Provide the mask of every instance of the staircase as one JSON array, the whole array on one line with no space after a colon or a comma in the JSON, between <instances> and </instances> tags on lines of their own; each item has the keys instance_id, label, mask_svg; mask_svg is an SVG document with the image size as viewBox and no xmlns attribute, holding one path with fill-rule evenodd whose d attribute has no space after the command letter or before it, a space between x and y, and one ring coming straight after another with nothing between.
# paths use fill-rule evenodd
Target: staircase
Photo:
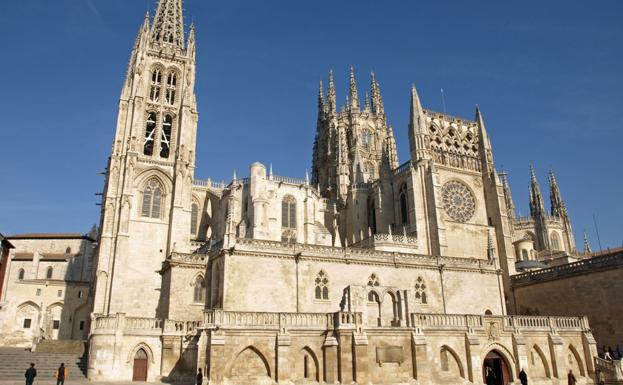
<instances>
[{"instance_id":1,"label":"staircase","mask_svg":"<svg viewBox=\"0 0 623 385\"><path fill-rule=\"evenodd\" d=\"M623 385L623 361L619 360L605 360L601 358L595 356L595 369L602 373L605 384L611 385L609 384Z\"/></svg>"},{"instance_id":2,"label":"staircase","mask_svg":"<svg viewBox=\"0 0 623 385\"><path fill-rule=\"evenodd\" d=\"M18 348L0 347L0 380L24 380L24 374L31 362L35 364L35 369L37 369L37 380L52 380L60 363L64 363L67 368L68 380L75 380L86 378L87 364L87 358L83 348L82 353L31 352L22 348Z\"/></svg>"}]
</instances>

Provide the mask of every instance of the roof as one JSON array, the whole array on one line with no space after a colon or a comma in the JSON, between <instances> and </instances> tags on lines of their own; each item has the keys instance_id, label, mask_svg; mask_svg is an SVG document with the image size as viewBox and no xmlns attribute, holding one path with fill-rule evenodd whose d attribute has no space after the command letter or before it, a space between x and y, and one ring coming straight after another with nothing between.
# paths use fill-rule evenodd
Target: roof
<instances>
[{"instance_id":1,"label":"roof","mask_svg":"<svg viewBox=\"0 0 623 385\"><path fill-rule=\"evenodd\" d=\"M14 248L14 245L11 243L9 241L1 232L0 235L0 242L2 242L6 247L10 249L10 248Z\"/></svg>"},{"instance_id":2,"label":"roof","mask_svg":"<svg viewBox=\"0 0 623 385\"><path fill-rule=\"evenodd\" d=\"M27 239L86 239L95 242L95 240L89 236L85 234L75 233L26 233L22 234L16 234L5 237L8 239L14 240Z\"/></svg>"}]
</instances>

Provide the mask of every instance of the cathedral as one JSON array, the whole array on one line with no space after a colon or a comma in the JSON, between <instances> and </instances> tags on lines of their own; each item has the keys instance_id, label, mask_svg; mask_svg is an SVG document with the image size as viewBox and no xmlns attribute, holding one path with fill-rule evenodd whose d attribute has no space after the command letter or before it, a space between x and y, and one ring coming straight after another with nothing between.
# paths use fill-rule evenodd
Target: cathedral
<instances>
[{"instance_id":1,"label":"cathedral","mask_svg":"<svg viewBox=\"0 0 623 385\"><path fill-rule=\"evenodd\" d=\"M361 93L352 66L345 105L339 105L332 71L320 87L311 174L302 179L274 175L271 166L253 162L246 177L234 176L229 184L194 178L198 114L195 94L196 54L195 26L185 30L181 0L159 0L154 17L147 14L135 41L121 95L115 133L106 174L95 272L95 295L90 323L88 375L91 380L175 381L192 379L200 368L212 384L343 383L481 384L493 372L498 384L518 383L519 370L525 369L534 384L560 384L571 369L581 384L592 383L596 345L586 317L519 316L511 290L511 276L540 266L544 255L570 258L576 251L570 220L555 177L550 173L551 209L548 213L533 169L530 193L530 218L517 217L505 174L496 171L492 146L482 113L477 107L474 119L464 119L424 108L414 85L410 90L409 161L399 164L394 131L386 116L379 79L372 73L368 92Z\"/></svg>"}]
</instances>

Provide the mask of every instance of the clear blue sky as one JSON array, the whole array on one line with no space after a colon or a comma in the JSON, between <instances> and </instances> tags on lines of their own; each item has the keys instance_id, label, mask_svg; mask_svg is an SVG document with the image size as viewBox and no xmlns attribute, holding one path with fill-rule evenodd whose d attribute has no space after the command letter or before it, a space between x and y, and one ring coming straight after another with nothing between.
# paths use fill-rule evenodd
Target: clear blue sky
<instances>
[{"instance_id":1,"label":"clear blue sky","mask_svg":"<svg viewBox=\"0 0 623 385\"><path fill-rule=\"evenodd\" d=\"M388 117L396 133L401 163L408 158L407 126L410 84L415 82L425 107L442 111L440 88L444 88L448 113L472 119L476 103L480 105L493 143L496 166L508 172L517 209L526 215L530 163L534 163L545 193L547 169L554 168L572 219L579 248L584 229L597 249L592 213L596 213L603 247L623 244L621 147L623 140L623 2L619 0L583 1L404 1L342 0L291 1L185 0L186 21L197 24L198 56L197 93L200 111L197 178L230 179L233 170L245 176L252 161L273 162L275 174L302 177L310 164L315 127L318 81L334 68L340 101L345 98L348 65L355 65L361 95L369 86L369 71L374 70L380 80ZM96 173L104 170L114 130L119 96L133 40L147 8L154 9L154 0L3 0L0 4L0 34L3 38L0 90L1 141L0 160L0 233L87 231L99 218L96 193L102 190L103 178Z\"/></svg>"}]
</instances>

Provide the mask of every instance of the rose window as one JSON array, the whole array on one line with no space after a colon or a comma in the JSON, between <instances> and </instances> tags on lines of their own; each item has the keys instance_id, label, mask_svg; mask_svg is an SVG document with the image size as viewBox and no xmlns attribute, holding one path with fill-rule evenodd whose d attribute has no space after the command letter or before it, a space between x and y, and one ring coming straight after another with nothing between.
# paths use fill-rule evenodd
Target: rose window
<instances>
[{"instance_id":1,"label":"rose window","mask_svg":"<svg viewBox=\"0 0 623 385\"><path fill-rule=\"evenodd\" d=\"M463 183L456 181L450 181L443 186L442 191L442 198L444 210L454 220L460 222L466 222L473 217L475 210L475 200L474 196L468 188Z\"/></svg>"}]
</instances>

